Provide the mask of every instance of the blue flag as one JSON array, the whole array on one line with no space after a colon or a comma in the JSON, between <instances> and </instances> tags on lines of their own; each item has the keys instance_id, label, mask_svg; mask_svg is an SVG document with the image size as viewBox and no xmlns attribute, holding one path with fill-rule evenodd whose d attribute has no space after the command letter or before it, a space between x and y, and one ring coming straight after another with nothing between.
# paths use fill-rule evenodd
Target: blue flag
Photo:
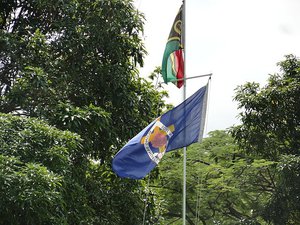
<instances>
[{"instance_id":1,"label":"blue flag","mask_svg":"<svg viewBox=\"0 0 300 225\"><path fill-rule=\"evenodd\" d=\"M134 179L140 179L146 176L151 170L155 168L165 153L175 149L185 147L202 139L205 120L208 87L204 86L187 99L181 104L159 117L145 128L125 145L115 156L112 163L113 171L119 176Z\"/></svg>"}]
</instances>

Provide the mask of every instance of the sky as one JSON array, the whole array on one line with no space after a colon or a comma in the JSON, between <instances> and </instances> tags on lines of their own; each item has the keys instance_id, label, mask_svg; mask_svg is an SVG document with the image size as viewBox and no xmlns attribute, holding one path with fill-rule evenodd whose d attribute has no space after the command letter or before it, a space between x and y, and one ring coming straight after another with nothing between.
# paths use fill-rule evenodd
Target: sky
<instances>
[{"instance_id":1,"label":"sky","mask_svg":"<svg viewBox=\"0 0 300 225\"><path fill-rule=\"evenodd\" d=\"M186 0L186 35L185 62L187 77L211 73L213 74L211 81L205 133L215 130L226 129L234 125L239 124L237 104L233 99L235 88L248 82L258 82L262 86L266 85L269 74L280 73L279 68L276 64L284 59L284 55L293 54L300 58L300 0ZM148 52L144 62L144 67L140 69L141 76L147 77L157 66L161 66L162 57L167 39L174 19L182 2L181 0L135 0L136 7L145 15L144 38L145 46ZM170 96L166 101L176 106L182 102L183 98L182 90L171 83L163 86L168 91ZM188 80L186 84L187 98L207 83L207 77Z\"/></svg>"}]
</instances>

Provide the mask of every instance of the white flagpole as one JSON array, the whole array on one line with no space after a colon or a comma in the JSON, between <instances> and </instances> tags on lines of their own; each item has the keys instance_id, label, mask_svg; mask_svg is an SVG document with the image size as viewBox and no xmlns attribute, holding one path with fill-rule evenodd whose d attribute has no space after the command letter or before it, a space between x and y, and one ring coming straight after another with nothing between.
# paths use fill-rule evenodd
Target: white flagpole
<instances>
[{"instance_id":1,"label":"white flagpole","mask_svg":"<svg viewBox=\"0 0 300 225\"><path fill-rule=\"evenodd\" d=\"M186 11L186 2L187 1L183 0L183 8L182 25L183 30L182 28L183 36L182 34L183 39L184 57L184 82L183 97L183 101L187 100L186 99L186 58L187 60L186 53ZM183 225L187 224L186 223L186 148L187 150L186 145L183 150L184 159L183 160L183 214L182 212ZM186 132L184 132L184 137L186 140Z\"/></svg>"}]
</instances>

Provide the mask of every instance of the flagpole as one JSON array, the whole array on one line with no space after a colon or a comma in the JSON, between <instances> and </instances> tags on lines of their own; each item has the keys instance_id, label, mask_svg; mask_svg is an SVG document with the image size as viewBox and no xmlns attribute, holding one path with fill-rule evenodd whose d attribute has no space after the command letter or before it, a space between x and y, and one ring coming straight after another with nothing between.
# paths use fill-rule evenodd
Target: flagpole
<instances>
[{"instance_id":1,"label":"flagpole","mask_svg":"<svg viewBox=\"0 0 300 225\"><path fill-rule=\"evenodd\" d=\"M183 150L184 159L183 160L183 214L182 212L183 225L187 224L186 223L186 151L187 147L185 146ZM182 20L183 28L182 30L183 34L183 39L184 57L185 62L184 65L184 79L186 79L186 61L187 57L186 52L186 13L186 2L187 1L183 0L183 16ZM186 97L186 80L184 81L183 94L183 99L185 103ZM186 138L186 132L184 132L185 140Z\"/></svg>"}]
</instances>

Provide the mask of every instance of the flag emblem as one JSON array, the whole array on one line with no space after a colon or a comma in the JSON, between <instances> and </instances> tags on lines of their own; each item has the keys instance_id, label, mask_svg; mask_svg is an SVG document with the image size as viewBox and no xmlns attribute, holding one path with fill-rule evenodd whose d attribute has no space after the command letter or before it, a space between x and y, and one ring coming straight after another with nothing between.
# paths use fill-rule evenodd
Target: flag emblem
<instances>
[{"instance_id":1,"label":"flag emblem","mask_svg":"<svg viewBox=\"0 0 300 225\"><path fill-rule=\"evenodd\" d=\"M175 130L174 125L167 127L161 122L160 121L160 117L159 117L154 124L151 129L147 132L146 136L142 137L141 142L144 146L147 153L152 161L158 164L161 159L165 153L169 140L173 135L173 131Z\"/></svg>"}]
</instances>

